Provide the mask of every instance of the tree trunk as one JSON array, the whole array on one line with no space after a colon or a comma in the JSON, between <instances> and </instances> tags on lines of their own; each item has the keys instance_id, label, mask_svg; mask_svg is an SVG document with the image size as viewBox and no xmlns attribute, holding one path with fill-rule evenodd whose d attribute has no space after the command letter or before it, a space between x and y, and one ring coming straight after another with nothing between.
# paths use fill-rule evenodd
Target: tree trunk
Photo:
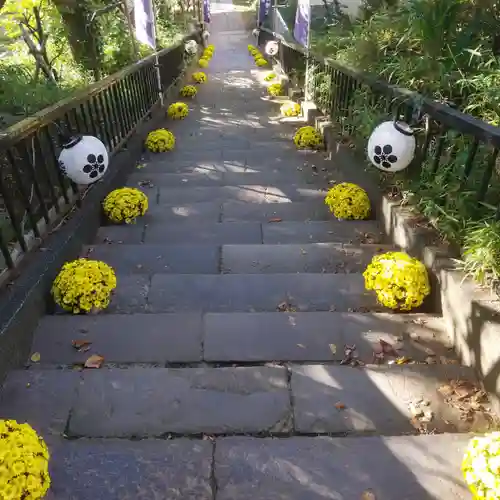
<instances>
[{"instance_id":1,"label":"tree trunk","mask_svg":"<svg viewBox=\"0 0 500 500\"><path fill-rule=\"evenodd\" d=\"M89 27L89 22L92 12L92 8L89 0L52 0L63 20L68 39L75 61L86 69L95 71L100 68L102 55L100 37L98 36L95 23Z\"/></svg>"}]
</instances>

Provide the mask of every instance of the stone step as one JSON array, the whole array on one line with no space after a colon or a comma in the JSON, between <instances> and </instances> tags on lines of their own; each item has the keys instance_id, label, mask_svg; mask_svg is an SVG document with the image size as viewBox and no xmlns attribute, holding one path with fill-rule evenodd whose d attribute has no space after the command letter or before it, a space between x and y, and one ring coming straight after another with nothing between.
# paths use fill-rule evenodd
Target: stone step
<instances>
[{"instance_id":1,"label":"stone step","mask_svg":"<svg viewBox=\"0 0 500 500\"><path fill-rule=\"evenodd\" d=\"M133 225L125 225L105 226L100 228L96 236L95 244L126 243L135 244L143 242L150 244L176 245L181 244L203 245L248 244L292 244L325 243L330 242L352 244L377 244L384 240L377 221L342 221L276 222L260 223L256 221L208 222L198 220L173 222L167 226L159 213L155 219L153 214L147 220L147 225L140 223ZM169 212L166 219L171 220L171 212Z\"/></svg>"},{"instance_id":2,"label":"stone step","mask_svg":"<svg viewBox=\"0 0 500 500\"><path fill-rule=\"evenodd\" d=\"M411 500L465 500L470 498L470 493L464 483L460 465L470 436L457 434L433 435L382 437L295 437L287 439L263 439L248 437L229 437L215 440L215 471L218 500L247 500L255 497L261 500L314 500L327 499L350 500Z\"/></svg>"},{"instance_id":3,"label":"stone step","mask_svg":"<svg viewBox=\"0 0 500 500\"><path fill-rule=\"evenodd\" d=\"M168 363L195 363L202 361L203 323L202 314L192 313L190 314L121 314L79 316L67 315L44 316L35 330L32 351L41 354L38 366L53 365L82 365L91 354L103 355L105 363L158 363L164 365ZM88 342L88 349L77 350L72 346L73 341Z\"/></svg>"},{"instance_id":4,"label":"stone step","mask_svg":"<svg viewBox=\"0 0 500 500\"><path fill-rule=\"evenodd\" d=\"M185 173L148 173L148 169L146 168L131 175L127 181L127 186L140 188L165 187L169 188L182 187L230 186L249 185L270 185L274 184L283 185L290 184L294 185L301 184L305 186L310 185L319 185L326 188L328 185L327 181L320 176L311 175L306 172L292 171L288 173L278 171L276 172L223 172L216 170L203 170Z\"/></svg>"},{"instance_id":5,"label":"stone step","mask_svg":"<svg viewBox=\"0 0 500 500\"><path fill-rule=\"evenodd\" d=\"M106 438L147 438L173 435L228 434L354 434L404 435L419 432L483 432L495 427L483 411L472 412L472 419L465 419L459 408L444 398L441 392L456 380L475 383L473 371L456 365L373 366L358 368L329 364L315 365L172 368L138 366L77 371L47 369L14 371L9 373L0 396L0 416L29 422L45 436L63 433L71 437ZM412 417L410 406L423 401L431 421L424 426L421 420Z\"/></svg>"},{"instance_id":6,"label":"stone step","mask_svg":"<svg viewBox=\"0 0 500 500\"><path fill-rule=\"evenodd\" d=\"M381 311L382 307L377 304L374 294L365 290L362 274L321 274L305 273L300 274L155 274L151 276L142 274L117 274L117 286L110 305L103 313L123 313L128 314L145 312L152 313L175 312L271 312L283 309L287 303L287 308L299 311ZM63 314L57 307L54 313Z\"/></svg>"},{"instance_id":7,"label":"stone step","mask_svg":"<svg viewBox=\"0 0 500 500\"><path fill-rule=\"evenodd\" d=\"M168 205L184 203L197 203L217 200L228 201L232 200L237 201L243 201L249 203L288 203L296 201L304 201L318 199L323 200L326 193L323 189L314 188L313 186L300 186L289 184L285 184L280 186L272 185L249 184L249 185L228 186L196 187L184 186L173 188L146 188L148 196L156 198L155 190L158 189L159 193L159 203L162 205Z\"/></svg>"},{"instance_id":8,"label":"stone step","mask_svg":"<svg viewBox=\"0 0 500 500\"><path fill-rule=\"evenodd\" d=\"M141 440L105 439L60 440L50 443L52 484L47 500L134 499L138 498L178 500L194 499L201 500L247 500L251 498L262 500L274 500L281 498L296 500L327 498L352 499L374 498L386 500L413 499L424 500L464 500L470 497L459 468L469 439L467 435L447 434L430 436L358 437L333 438L323 437L296 437L284 439L243 437L223 437L212 440L174 439L170 440L156 439ZM216 495L213 490L214 484L218 485ZM286 468L282 464L294 464ZM109 478L121 478L116 481Z\"/></svg>"},{"instance_id":9,"label":"stone step","mask_svg":"<svg viewBox=\"0 0 500 500\"><path fill-rule=\"evenodd\" d=\"M31 354L38 353L41 360L35 366L58 365L65 366L82 364L92 353L103 356L106 364L123 363L155 363L162 364L197 363L203 360L210 363L259 363L276 361L317 362L340 362L344 357L344 345L356 345L358 358L365 364L374 363L374 350L380 347L381 339L397 347L399 355L409 357L413 362L450 363L455 361L441 318L428 315L405 315L319 312L311 313L272 313L210 313L203 316L199 313L187 314L119 314L78 316L66 315L44 316L35 331ZM72 340L90 343L87 350L79 351L72 346ZM394 362L395 358L387 355L382 363Z\"/></svg>"},{"instance_id":10,"label":"stone step","mask_svg":"<svg viewBox=\"0 0 500 500\"><path fill-rule=\"evenodd\" d=\"M393 250L390 245L363 245L357 246L334 243L308 243L306 244L291 244L275 245L271 244L259 245L223 245L222 250L222 272L235 274L294 273L346 273L363 272L372 259L374 255Z\"/></svg>"},{"instance_id":11,"label":"stone step","mask_svg":"<svg viewBox=\"0 0 500 500\"><path fill-rule=\"evenodd\" d=\"M124 292L120 292L120 285L108 312L124 311L129 312L184 312L193 311L216 312L271 312L285 307L302 311L347 311L380 310L374 295L365 290L362 274L338 274L334 275L305 273L303 274L246 274L198 275L176 275L158 274L153 276L146 299L139 301L137 287L130 276L122 276Z\"/></svg>"},{"instance_id":12,"label":"stone step","mask_svg":"<svg viewBox=\"0 0 500 500\"><path fill-rule=\"evenodd\" d=\"M170 245L142 244L126 244L120 245L101 244L97 245L84 247L81 256L106 262L119 274L155 274L159 273L180 274L218 274L220 270L220 258L221 252L220 247L213 245L194 245L190 244Z\"/></svg>"},{"instance_id":13,"label":"stone step","mask_svg":"<svg viewBox=\"0 0 500 500\"><path fill-rule=\"evenodd\" d=\"M245 363L254 363L274 361L321 362L340 362L345 358L344 345L355 345L359 360L366 364L375 363L374 352L380 350L381 340L397 348L397 353L415 362L424 363L449 363L456 362L442 318L431 315L378 313L305 312L301 313L271 313L209 313L204 316L204 360L208 362ZM385 355L382 364L393 363L396 358L392 355Z\"/></svg>"}]
</instances>

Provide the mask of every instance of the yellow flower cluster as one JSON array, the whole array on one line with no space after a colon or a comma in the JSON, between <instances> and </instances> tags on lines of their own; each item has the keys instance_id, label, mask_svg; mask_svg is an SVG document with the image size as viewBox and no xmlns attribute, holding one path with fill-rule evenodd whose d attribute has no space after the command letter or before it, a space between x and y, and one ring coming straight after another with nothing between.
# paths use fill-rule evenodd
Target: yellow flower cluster
<instances>
[{"instance_id":1,"label":"yellow flower cluster","mask_svg":"<svg viewBox=\"0 0 500 500\"><path fill-rule=\"evenodd\" d=\"M209 45L203 52L202 57L202 59L207 59L205 60L209 61L212 59L215 48L213 45Z\"/></svg>"},{"instance_id":2,"label":"yellow flower cluster","mask_svg":"<svg viewBox=\"0 0 500 500\"><path fill-rule=\"evenodd\" d=\"M194 82L198 84L202 84L206 82L207 81L207 77L205 73L200 71L201 72L196 72L192 74L192 78Z\"/></svg>"},{"instance_id":3,"label":"yellow flower cluster","mask_svg":"<svg viewBox=\"0 0 500 500\"><path fill-rule=\"evenodd\" d=\"M314 127L310 126L305 126L298 129L293 139L294 143L298 149L320 149L323 145L323 140L321 135Z\"/></svg>"},{"instance_id":4,"label":"yellow flower cluster","mask_svg":"<svg viewBox=\"0 0 500 500\"><path fill-rule=\"evenodd\" d=\"M198 60L198 66L201 68L207 68L209 64L209 59L203 57Z\"/></svg>"},{"instance_id":5,"label":"yellow flower cluster","mask_svg":"<svg viewBox=\"0 0 500 500\"><path fill-rule=\"evenodd\" d=\"M197 88L195 86L191 85L186 85L181 88L180 93L181 97L187 98L191 98L196 96L197 92Z\"/></svg>"},{"instance_id":6,"label":"yellow flower cluster","mask_svg":"<svg viewBox=\"0 0 500 500\"><path fill-rule=\"evenodd\" d=\"M255 59L255 62L256 66L261 67L266 66L268 63L266 59L262 57L259 57Z\"/></svg>"},{"instance_id":7,"label":"yellow flower cluster","mask_svg":"<svg viewBox=\"0 0 500 500\"><path fill-rule=\"evenodd\" d=\"M279 96L283 94L283 88L281 84L279 83L275 83L270 85L269 86L267 89L268 94L272 96Z\"/></svg>"},{"instance_id":8,"label":"yellow flower cluster","mask_svg":"<svg viewBox=\"0 0 500 500\"><path fill-rule=\"evenodd\" d=\"M403 311L408 311L421 305L430 292L430 285L427 271L423 263L403 252L387 252L387 253L375 256L364 272L365 286L367 290L374 290L379 303L391 309Z\"/></svg>"},{"instance_id":9,"label":"yellow flower cluster","mask_svg":"<svg viewBox=\"0 0 500 500\"><path fill-rule=\"evenodd\" d=\"M0 499L5 500L38 500L44 497L50 486L50 479L48 466L50 454L44 441L28 423L20 424L14 420L0 420Z\"/></svg>"},{"instance_id":10,"label":"yellow flower cluster","mask_svg":"<svg viewBox=\"0 0 500 500\"><path fill-rule=\"evenodd\" d=\"M189 112L189 108L188 107L185 103L181 102L176 102L171 104L170 104L167 111L167 115L172 119L178 120L183 119L188 116Z\"/></svg>"},{"instance_id":11,"label":"yellow flower cluster","mask_svg":"<svg viewBox=\"0 0 500 500\"><path fill-rule=\"evenodd\" d=\"M370 201L366 191L357 185L352 183L339 183L329 190L325 198L325 203L337 219L366 219L370 213Z\"/></svg>"},{"instance_id":12,"label":"yellow flower cluster","mask_svg":"<svg viewBox=\"0 0 500 500\"><path fill-rule=\"evenodd\" d=\"M103 201L103 210L108 219L114 223L124 223L129 224L135 222L136 218L144 215L148 209L148 197L141 191L137 189L124 187L110 192Z\"/></svg>"},{"instance_id":13,"label":"yellow flower cluster","mask_svg":"<svg viewBox=\"0 0 500 500\"><path fill-rule=\"evenodd\" d=\"M55 302L65 310L74 314L85 313L95 310L101 310L107 308L110 302L112 292L116 288L117 282L115 274L112 268L102 261L91 260L82 258L65 264L55 279L52 286L51 292Z\"/></svg>"},{"instance_id":14,"label":"yellow flower cluster","mask_svg":"<svg viewBox=\"0 0 500 500\"><path fill-rule=\"evenodd\" d=\"M174 134L170 131L166 129L158 129L149 133L146 139L146 146L149 151L154 152L164 152L173 150L175 146L175 138Z\"/></svg>"},{"instance_id":15,"label":"yellow flower cluster","mask_svg":"<svg viewBox=\"0 0 500 500\"><path fill-rule=\"evenodd\" d=\"M252 45L248 45L248 49L250 54L255 58L262 56L262 55L258 48Z\"/></svg>"},{"instance_id":16,"label":"yellow flower cluster","mask_svg":"<svg viewBox=\"0 0 500 500\"><path fill-rule=\"evenodd\" d=\"M290 103L286 103L282 105L280 109L281 111L282 116L289 117L296 117L300 115L301 111L301 106L299 103L291 102Z\"/></svg>"},{"instance_id":17,"label":"yellow flower cluster","mask_svg":"<svg viewBox=\"0 0 500 500\"><path fill-rule=\"evenodd\" d=\"M265 76L267 77L264 77L264 81L269 82L275 79L276 78L276 74L275 73L271 73Z\"/></svg>"},{"instance_id":18,"label":"yellow flower cluster","mask_svg":"<svg viewBox=\"0 0 500 500\"><path fill-rule=\"evenodd\" d=\"M246 46L248 47L247 48L250 53L251 53L256 50L258 49L254 46L255 45L250 44Z\"/></svg>"},{"instance_id":19,"label":"yellow flower cluster","mask_svg":"<svg viewBox=\"0 0 500 500\"><path fill-rule=\"evenodd\" d=\"M500 498L500 432L494 432L487 435L474 437L470 440L463 459L462 466L462 471L464 475L465 481L476 500L496 500Z\"/></svg>"}]
</instances>

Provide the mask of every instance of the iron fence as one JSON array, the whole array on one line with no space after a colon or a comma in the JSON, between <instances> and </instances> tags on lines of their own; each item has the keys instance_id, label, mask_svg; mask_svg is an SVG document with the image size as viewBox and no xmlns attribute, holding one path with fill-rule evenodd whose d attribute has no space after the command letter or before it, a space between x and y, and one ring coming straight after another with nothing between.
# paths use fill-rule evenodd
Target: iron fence
<instances>
[{"instance_id":1,"label":"iron fence","mask_svg":"<svg viewBox=\"0 0 500 500\"><path fill-rule=\"evenodd\" d=\"M437 211L441 210L443 214L457 212L466 213L473 221L488 218L500 220L500 162L499 158L500 140L500 129L470 115L460 112L450 103L433 101L409 90L394 86L330 59L319 58L305 52L304 48L284 40L281 36L264 28L260 32L258 44L262 45L271 40L278 40L280 47L278 59L283 70L288 73L297 66L297 60L301 60L300 66L307 64L308 78L301 81L302 86L307 83L306 94L313 100L323 113L329 116L340 136L353 137L366 141L375 127L383 121L392 119L408 121L418 116L416 128L417 151L414 160L406 172L406 176L434 191Z\"/></svg>"},{"instance_id":2,"label":"iron fence","mask_svg":"<svg viewBox=\"0 0 500 500\"><path fill-rule=\"evenodd\" d=\"M160 95L156 67L158 61L162 93L166 92L182 76L185 59L184 43L187 39L200 37L198 33L185 38L182 42L148 57L98 82L76 95L60 102L11 127L0 134L0 282L4 282L26 254L38 245L44 236L51 232L83 198L85 190L69 181L60 170L58 160L61 144L61 130L66 134L95 135L105 144L111 158L123 146L143 120L147 118L160 103Z\"/></svg>"}]
</instances>

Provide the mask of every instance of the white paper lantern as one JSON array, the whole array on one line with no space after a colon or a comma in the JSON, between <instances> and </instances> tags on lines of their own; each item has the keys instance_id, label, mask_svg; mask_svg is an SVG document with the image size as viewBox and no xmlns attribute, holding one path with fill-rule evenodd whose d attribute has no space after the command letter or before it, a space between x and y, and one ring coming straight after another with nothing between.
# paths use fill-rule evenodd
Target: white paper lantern
<instances>
[{"instance_id":1,"label":"white paper lantern","mask_svg":"<svg viewBox=\"0 0 500 500\"><path fill-rule=\"evenodd\" d=\"M194 55L197 53L198 49L198 45L196 41L194 40L190 40L185 43L185 52L190 55Z\"/></svg>"},{"instance_id":2,"label":"white paper lantern","mask_svg":"<svg viewBox=\"0 0 500 500\"><path fill-rule=\"evenodd\" d=\"M374 166L383 171L388 172L397 172L405 169L409 166L415 155L416 145L416 141L412 130L409 125L403 122L399 122L387 121L377 126L369 138L367 150L368 157Z\"/></svg>"},{"instance_id":3,"label":"white paper lantern","mask_svg":"<svg viewBox=\"0 0 500 500\"><path fill-rule=\"evenodd\" d=\"M60 168L65 175L77 184L86 185L91 184L102 178L108 168L109 160L108 153L104 144L97 138L93 136L74 136L65 143L59 157L59 164Z\"/></svg>"},{"instance_id":4,"label":"white paper lantern","mask_svg":"<svg viewBox=\"0 0 500 500\"><path fill-rule=\"evenodd\" d=\"M210 34L208 30L204 30L202 33L202 37L205 42L205 44L208 40L210 36Z\"/></svg>"},{"instance_id":5,"label":"white paper lantern","mask_svg":"<svg viewBox=\"0 0 500 500\"><path fill-rule=\"evenodd\" d=\"M258 37L260 32L260 30L256 28L252 30L252 34L254 37Z\"/></svg>"},{"instance_id":6,"label":"white paper lantern","mask_svg":"<svg viewBox=\"0 0 500 500\"><path fill-rule=\"evenodd\" d=\"M279 49L278 42L274 41L270 41L266 43L265 50L266 54L270 56L274 56L278 54Z\"/></svg>"}]
</instances>

